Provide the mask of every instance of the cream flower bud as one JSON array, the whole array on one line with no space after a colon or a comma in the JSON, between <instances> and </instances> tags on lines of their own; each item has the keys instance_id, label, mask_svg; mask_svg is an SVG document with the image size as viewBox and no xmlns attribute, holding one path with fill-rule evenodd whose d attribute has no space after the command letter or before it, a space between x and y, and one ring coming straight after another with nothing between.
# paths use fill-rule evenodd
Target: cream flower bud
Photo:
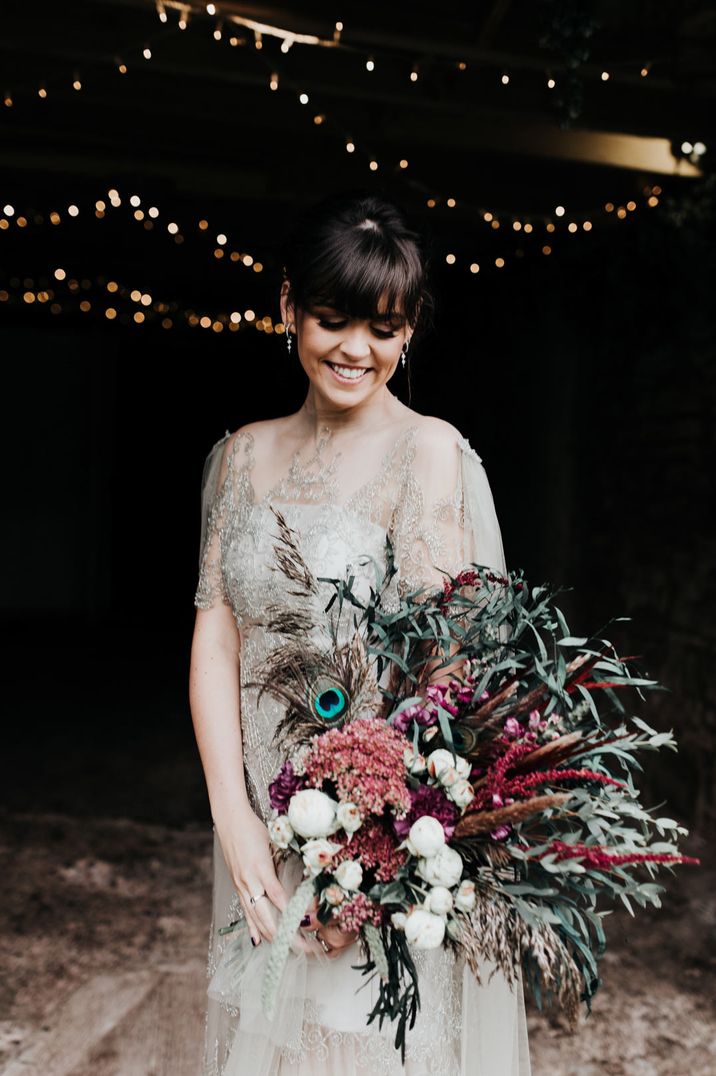
<instances>
[{"instance_id":1,"label":"cream flower bud","mask_svg":"<svg viewBox=\"0 0 716 1076\"><path fill-rule=\"evenodd\" d=\"M336 809L338 805L336 801L318 789L309 788L297 791L291 798L288 810L288 818L295 832L306 838L324 837L335 831Z\"/></svg>"},{"instance_id":2,"label":"cream flower bud","mask_svg":"<svg viewBox=\"0 0 716 1076\"><path fill-rule=\"evenodd\" d=\"M361 863L357 860L343 860L333 872L336 880L345 890L356 890L360 887L363 877L363 873Z\"/></svg>"},{"instance_id":3,"label":"cream flower bud","mask_svg":"<svg viewBox=\"0 0 716 1076\"><path fill-rule=\"evenodd\" d=\"M442 748L432 751L427 760L428 773L442 784L448 784L443 775L446 771L455 769L459 777L468 777L471 769L470 761L460 756L453 756L452 751Z\"/></svg>"},{"instance_id":4,"label":"cream flower bud","mask_svg":"<svg viewBox=\"0 0 716 1076\"><path fill-rule=\"evenodd\" d=\"M416 754L410 745L404 749L403 759L406 767L411 774L419 774L425 772L426 766L426 762L424 756L419 753Z\"/></svg>"},{"instance_id":5,"label":"cream flower bud","mask_svg":"<svg viewBox=\"0 0 716 1076\"><path fill-rule=\"evenodd\" d=\"M340 802L336 812L336 818L340 828L350 835L360 828L362 821L362 816L357 806L351 802Z\"/></svg>"},{"instance_id":6,"label":"cream flower bud","mask_svg":"<svg viewBox=\"0 0 716 1076\"><path fill-rule=\"evenodd\" d=\"M391 922L394 928L402 930L404 929L407 917L405 912L399 911L391 914Z\"/></svg>"},{"instance_id":7,"label":"cream flower bud","mask_svg":"<svg viewBox=\"0 0 716 1076\"><path fill-rule=\"evenodd\" d=\"M341 845L329 841L324 838L317 838L306 841L302 849L302 854L304 863L314 877L329 866L335 853L341 849Z\"/></svg>"},{"instance_id":8,"label":"cream flower bud","mask_svg":"<svg viewBox=\"0 0 716 1076\"><path fill-rule=\"evenodd\" d=\"M433 949L441 946L445 933L445 923L444 918L422 908L416 908L407 916L404 928L406 939L409 944L419 949Z\"/></svg>"},{"instance_id":9,"label":"cream flower bud","mask_svg":"<svg viewBox=\"0 0 716 1076\"><path fill-rule=\"evenodd\" d=\"M465 777L460 777L454 784L449 787L447 795L461 808L465 808L471 801L474 797L475 793L471 783Z\"/></svg>"},{"instance_id":10,"label":"cream flower bud","mask_svg":"<svg viewBox=\"0 0 716 1076\"><path fill-rule=\"evenodd\" d=\"M447 887L438 885L431 888L424 905L427 910L437 915L445 916L452 910L453 904L453 896L451 892Z\"/></svg>"},{"instance_id":11,"label":"cream flower bud","mask_svg":"<svg viewBox=\"0 0 716 1076\"><path fill-rule=\"evenodd\" d=\"M463 862L459 852L445 844L437 853L429 858L422 858L418 860L417 872L431 885L452 887L461 880L463 868Z\"/></svg>"},{"instance_id":12,"label":"cream flower bud","mask_svg":"<svg viewBox=\"0 0 716 1076\"><path fill-rule=\"evenodd\" d=\"M412 825L405 843L411 854L427 858L436 854L440 848L445 845L445 834L444 829L440 821L432 816L425 815L416 820Z\"/></svg>"},{"instance_id":13,"label":"cream flower bud","mask_svg":"<svg viewBox=\"0 0 716 1076\"><path fill-rule=\"evenodd\" d=\"M322 896L330 906L337 906L343 903L346 898L346 894L343 888L337 884L331 884L322 891Z\"/></svg>"},{"instance_id":14,"label":"cream flower bud","mask_svg":"<svg viewBox=\"0 0 716 1076\"><path fill-rule=\"evenodd\" d=\"M454 898L454 904L456 909L465 912L469 912L475 907L476 901L476 894L475 883L470 879L464 879L460 884Z\"/></svg>"},{"instance_id":15,"label":"cream flower bud","mask_svg":"<svg viewBox=\"0 0 716 1076\"><path fill-rule=\"evenodd\" d=\"M270 839L276 846L283 849L287 848L294 837L294 831L288 818L286 815L280 815L273 819L269 820L267 827Z\"/></svg>"},{"instance_id":16,"label":"cream flower bud","mask_svg":"<svg viewBox=\"0 0 716 1076\"><path fill-rule=\"evenodd\" d=\"M451 788L460 778L457 768L453 766L449 766L444 768L440 773L439 780L440 785L447 789L448 793Z\"/></svg>"},{"instance_id":17,"label":"cream flower bud","mask_svg":"<svg viewBox=\"0 0 716 1076\"><path fill-rule=\"evenodd\" d=\"M462 927L455 918L452 917L447 919L446 926L446 933L454 940L459 941L463 941L463 931Z\"/></svg>"}]
</instances>

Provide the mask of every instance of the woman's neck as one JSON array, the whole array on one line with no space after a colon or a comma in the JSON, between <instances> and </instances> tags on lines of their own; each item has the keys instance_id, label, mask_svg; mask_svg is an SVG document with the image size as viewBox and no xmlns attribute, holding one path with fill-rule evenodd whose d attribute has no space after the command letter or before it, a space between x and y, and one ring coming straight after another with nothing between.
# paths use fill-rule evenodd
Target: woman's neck
<instances>
[{"instance_id":1,"label":"woman's neck","mask_svg":"<svg viewBox=\"0 0 716 1076\"><path fill-rule=\"evenodd\" d=\"M367 400L353 407L338 408L316 395L311 385L303 404L295 416L299 424L308 436L318 440L322 432L328 429L332 434L345 432L346 434L375 433L403 418L408 409L389 390L386 386Z\"/></svg>"}]
</instances>

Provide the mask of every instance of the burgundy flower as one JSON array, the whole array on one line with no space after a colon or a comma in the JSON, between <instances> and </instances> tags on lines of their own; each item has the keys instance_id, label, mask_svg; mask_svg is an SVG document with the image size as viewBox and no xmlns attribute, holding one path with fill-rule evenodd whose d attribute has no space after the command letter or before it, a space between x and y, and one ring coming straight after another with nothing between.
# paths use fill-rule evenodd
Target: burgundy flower
<instances>
[{"instance_id":1,"label":"burgundy flower","mask_svg":"<svg viewBox=\"0 0 716 1076\"><path fill-rule=\"evenodd\" d=\"M444 792L436 786L421 785L417 788L410 790L412 804L410 810L404 818L392 820L394 830L399 839L405 839L413 823L419 818L426 815L434 817L441 822L445 831L446 840L451 837L456 826L459 815L458 807L447 798Z\"/></svg>"},{"instance_id":2,"label":"burgundy flower","mask_svg":"<svg viewBox=\"0 0 716 1076\"><path fill-rule=\"evenodd\" d=\"M276 777L268 786L269 798L271 806L282 814L287 812L290 800L294 793L304 787L305 782L302 776L295 773L291 762L287 760L282 765Z\"/></svg>"}]
</instances>

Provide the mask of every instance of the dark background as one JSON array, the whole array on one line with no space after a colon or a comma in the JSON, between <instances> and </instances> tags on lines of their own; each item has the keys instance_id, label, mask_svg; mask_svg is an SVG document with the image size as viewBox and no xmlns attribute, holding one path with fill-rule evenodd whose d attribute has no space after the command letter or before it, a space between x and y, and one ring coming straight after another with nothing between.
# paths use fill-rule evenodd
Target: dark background
<instances>
[{"instance_id":1,"label":"dark background","mask_svg":"<svg viewBox=\"0 0 716 1076\"><path fill-rule=\"evenodd\" d=\"M294 44L286 54L269 34L259 51L250 28L229 25L197 10L182 33L172 8L162 24L152 3L113 1L57 4L5 5L0 53L5 99L0 111L0 331L3 377L4 524L2 528L6 801L12 810L42 810L179 823L210 820L186 697L199 538L199 493L203 458L226 429L299 408L307 386L283 336L243 319L237 332L228 328L232 310L279 322L280 242L295 215L324 192L364 186L396 199L428 238L436 325L409 359L410 383L399 369L390 388L416 409L454 421L482 457L492 486L510 566L573 588L561 601L576 634L597 630L612 616L630 616L609 635L670 690L633 701L649 723L676 731L680 753L648 761L644 798L703 831L714 815L715 633L714 512L716 370L714 300L714 7L708 3L583 3L371 4L223 5L221 10L331 40L336 16L343 19L342 49ZM134 220L131 195L159 215ZM690 160L683 142L703 142L707 152ZM262 271L230 259L231 250L261 262ZM130 298L133 288L152 297L147 306ZM166 229L177 221L181 243Z\"/></svg>"}]
</instances>

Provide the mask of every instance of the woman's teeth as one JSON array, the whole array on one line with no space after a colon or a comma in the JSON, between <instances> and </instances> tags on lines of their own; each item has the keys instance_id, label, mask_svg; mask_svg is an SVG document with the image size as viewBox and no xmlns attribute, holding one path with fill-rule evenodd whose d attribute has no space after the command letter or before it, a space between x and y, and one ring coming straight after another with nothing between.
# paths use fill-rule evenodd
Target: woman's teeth
<instances>
[{"instance_id":1,"label":"woman's teeth","mask_svg":"<svg viewBox=\"0 0 716 1076\"><path fill-rule=\"evenodd\" d=\"M340 380L358 380L368 372L368 368L361 368L344 366L328 362L328 364Z\"/></svg>"}]
</instances>

